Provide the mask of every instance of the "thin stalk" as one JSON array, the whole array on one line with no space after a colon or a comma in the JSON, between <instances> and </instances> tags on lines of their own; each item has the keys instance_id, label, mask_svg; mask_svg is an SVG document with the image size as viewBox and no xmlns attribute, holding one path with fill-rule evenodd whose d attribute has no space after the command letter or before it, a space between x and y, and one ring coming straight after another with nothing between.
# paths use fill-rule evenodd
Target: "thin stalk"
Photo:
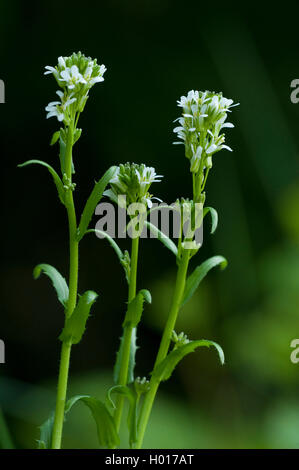
<instances>
[{"instance_id":1,"label":"thin stalk","mask_svg":"<svg viewBox=\"0 0 299 470\"><path fill-rule=\"evenodd\" d=\"M164 359L167 355L171 341L172 335L180 308L184 292L190 256L188 250L184 250L178 268L175 288L171 307L158 352L154 367ZM143 440L153 404L160 382L153 375L150 381L150 390L146 395L142 406L138 426L138 437L136 447L139 450L142 446Z\"/></svg>"},{"instance_id":2,"label":"thin stalk","mask_svg":"<svg viewBox=\"0 0 299 470\"><path fill-rule=\"evenodd\" d=\"M132 335L134 327L128 325L124 327L123 342L123 350L122 359L120 367L120 373L119 378L118 385L127 385L130 355ZM128 304L135 298L136 294L137 268L138 261L138 257L139 237L135 237L137 238L132 238L131 258L130 275L129 281ZM119 431L123 409L124 401L124 396L118 395L115 414L114 418L117 431Z\"/></svg>"},{"instance_id":3,"label":"thin stalk","mask_svg":"<svg viewBox=\"0 0 299 470\"><path fill-rule=\"evenodd\" d=\"M65 313L65 319L69 318L72 314L76 305L77 299L78 271L78 242L76 238L77 228L76 216L71 186L69 186L65 195L69 226L69 242L70 258L69 281L69 295L68 304ZM60 449L61 445L67 387L71 348L71 342L63 342L61 350L61 356L58 381L57 390L56 406L52 437L52 449ZM71 125L68 130L68 136L66 150L66 174L70 185L72 176L72 157L73 135L73 128Z\"/></svg>"}]
</instances>

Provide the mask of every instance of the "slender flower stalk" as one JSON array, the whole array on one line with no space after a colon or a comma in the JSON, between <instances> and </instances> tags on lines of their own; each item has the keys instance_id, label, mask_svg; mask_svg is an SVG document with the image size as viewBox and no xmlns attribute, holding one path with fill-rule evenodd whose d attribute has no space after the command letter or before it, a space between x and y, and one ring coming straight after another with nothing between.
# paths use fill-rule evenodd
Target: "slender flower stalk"
<instances>
[{"instance_id":1,"label":"slender flower stalk","mask_svg":"<svg viewBox=\"0 0 299 470\"><path fill-rule=\"evenodd\" d=\"M31 160L19 166L23 166L34 163L47 167L53 177L58 193L59 199L65 207L67 212L69 231L69 280L68 284L58 271L54 267L47 264L39 264L34 271L34 277L38 278L42 271L49 276L56 290L58 298L65 310L65 321L63 330L59 338L62 342L61 355L58 380L56 405L54 420L50 418L41 428L41 438L39 442L39 447L57 449L61 447L63 424L65 416L65 410L70 358L72 344L76 344L81 340L90 309L97 296L93 291L86 291L80 298L78 302L78 280L79 242L87 231L92 213L92 207L96 205L102 194L96 195L94 189L91 199L86 206L81 217L80 225L78 227L73 195L75 185L72 180L74 171L73 154L73 148L81 134L81 129L77 128L79 117L84 109L89 95L89 91L94 84L104 80L103 75L106 70L104 65L98 65L96 59L92 59L79 52L67 57L59 57L57 66L53 67L47 65L45 74L52 74L60 88L57 92L60 101L53 101L46 107L47 118L54 117L63 125L52 137L51 145L59 142L60 151L59 155L62 178L45 162L37 160ZM44 427L49 427L53 420L53 427L49 439L42 436ZM107 172L113 174L114 169L112 168Z\"/></svg>"},{"instance_id":2,"label":"slender flower stalk","mask_svg":"<svg viewBox=\"0 0 299 470\"><path fill-rule=\"evenodd\" d=\"M144 164L139 165L132 163L127 163L124 165L120 165L114 177L110 182L110 188L103 193L113 201L119 203L121 197L125 196L126 205L142 204L146 213L147 207L152 208L152 199L156 199L148 192L152 183L161 181L161 175L157 175L154 168L145 166ZM136 328L129 322L125 321L123 327L123 335L121 341L121 348L122 354L120 355L119 372L117 382L118 386L126 386L129 381L128 372L129 374L129 366L132 343L136 337ZM137 233L132 233L132 239L131 258L128 279L128 307L136 296L137 272L138 258L139 239L143 229L142 219L138 225ZM120 395L117 397L116 408L114 417L117 433L119 430L122 416L124 401L124 396ZM135 218L131 215L131 221Z\"/></svg>"},{"instance_id":3,"label":"slender flower stalk","mask_svg":"<svg viewBox=\"0 0 299 470\"><path fill-rule=\"evenodd\" d=\"M78 274L79 250L77 238L77 226L75 209L72 191L72 158L73 136L73 130L74 122L68 127L68 136L66 150L66 176L69 184L65 194L66 207L69 225L69 249L70 255L69 278L69 297L65 316L66 320L71 317L77 302ZM58 449L61 447L62 433L64 418L64 413L67 389L69 366L72 342L68 340L62 342L60 366L59 371L57 391L56 406L54 422L52 434L52 449Z\"/></svg>"},{"instance_id":4,"label":"slender flower stalk","mask_svg":"<svg viewBox=\"0 0 299 470\"><path fill-rule=\"evenodd\" d=\"M227 113L233 105L233 101L225 98L220 94L208 92L200 92L191 90L186 97L182 96L177 105L183 109L182 116L178 118L180 126L175 128L174 131L182 141L174 144L184 144L186 157L190 160L190 170L192 174L193 202L204 204L205 198L204 190L209 172L212 165L212 155L224 148L232 150L224 144L225 138L224 134L220 134L221 129L234 126L230 123L226 123ZM154 367L154 371L167 357L174 332L176 322L183 300L190 258L197 252L198 248L194 250L185 248L185 241L192 243L192 239L185 238L184 241L179 240L179 247L177 259L178 268L175 287L170 310L164 330ZM162 378L153 373L149 385L149 390L144 399L139 418L136 448L141 448L154 400Z\"/></svg>"}]
</instances>

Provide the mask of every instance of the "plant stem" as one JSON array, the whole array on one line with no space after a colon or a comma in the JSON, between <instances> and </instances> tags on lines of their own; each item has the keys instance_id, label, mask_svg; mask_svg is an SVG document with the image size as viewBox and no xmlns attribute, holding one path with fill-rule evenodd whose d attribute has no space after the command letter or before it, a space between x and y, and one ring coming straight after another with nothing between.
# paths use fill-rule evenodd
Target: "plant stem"
<instances>
[{"instance_id":1,"label":"plant stem","mask_svg":"<svg viewBox=\"0 0 299 470\"><path fill-rule=\"evenodd\" d=\"M184 250L178 268L175 289L171 307L160 345L154 367L162 361L167 355L171 341L172 335L181 304L182 299L184 292L190 255L188 250ZM153 404L160 382L159 380L152 376L150 383L150 390L145 396L141 411L138 429L138 439L136 444L136 448L139 449L142 447L143 439Z\"/></svg>"},{"instance_id":2,"label":"plant stem","mask_svg":"<svg viewBox=\"0 0 299 470\"><path fill-rule=\"evenodd\" d=\"M79 256L78 252L77 229L76 215L75 210L71 185L66 191L65 196L69 227L69 243L70 257L69 280L69 297L67 307L65 313L65 319L69 318L72 314L76 305L77 299L78 271L78 262ZM61 445L62 433L64 418L64 413L67 389L69 366L72 342L63 342L61 350L61 355L57 391L56 406L52 437L52 449L60 449ZM68 130L68 135L65 160L66 162L66 174L70 184L72 176L72 157L73 135L73 128L71 125Z\"/></svg>"},{"instance_id":3,"label":"plant stem","mask_svg":"<svg viewBox=\"0 0 299 470\"><path fill-rule=\"evenodd\" d=\"M71 343L62 342L61 355L58 384L57 391L56 406L54 423L52 435L52 449L60 449L61 445L62 433L64 418L64 413L66 397L69 365L71 348Z\"/></svg>"},{"instance_id":4,"label":"plant stem","mask_svg":"<svg viewBox=\"0 0 299 470\"><path fill-rule=\"evenodd\" d=\"M132 335L134 329L131 325L127 325L124 329L123 340L123 350L122 359L120 367L120 373L119 378L118 385L127 385L130 356ZM132 239L131 259L130 274L129 284L128 303L132 301L136 295L137 266L138 262L138 257L139 237L137 237ZM117 431L119 431L123 409L124 397L119 395L117 401L115 414L114 418Z\"/></svg>"}]
</instances>

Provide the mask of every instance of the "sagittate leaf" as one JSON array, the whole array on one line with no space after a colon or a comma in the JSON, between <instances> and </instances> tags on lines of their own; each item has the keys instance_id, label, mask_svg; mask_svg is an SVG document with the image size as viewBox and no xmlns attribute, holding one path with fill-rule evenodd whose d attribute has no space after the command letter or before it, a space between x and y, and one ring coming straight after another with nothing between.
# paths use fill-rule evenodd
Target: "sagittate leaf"
<instances>
[{"instance_id":1,"label":"sagittate leaf","mask_svg":"<svg viewBox=\"0 0 299 470\"><path fill-rule=\"evenodd\" d=\"M158 240L160 240L164 245L167 248L176 256L177 256L178 251L176 246L174 242L166 235L162 232L153 224L145 220L144 224L150 229L153 234L157 236Z\"/></svg>"},{"instance_id":2,"label":"sagittate leaf","mask_svg":"<svg viewBox=\"0 0 299 470\"><path fill-rule=\"evenodd\" d=\"M93 304L98 296L95 292L91 291L86 291L81 297L80 295L79 301L72 314L66 321L65 325L61 334L59 338L62 341L69 341L73 344L76 344L80 342L83 335L86 327L86 323L89 316L90 310Z\"/></svg>"},{"instance_id":3,"label":"sagittate leaf","mask_svg":"<svg viewBox=\"0 0 299 470\"><path fill-rule=\"evenodd\" d=\"M66 308L69 296L69 289L65 279L57 270L57 269L52 266L48 264L38 264L34 269L33 273L34 279L38 279L42 272L48 276L51 280L56 291L58 299L62 304Z\"/></svg>"},{"instance_id":4,"label":"sagittate leaf","mask_svg":"<svg viewBox=\"0 0 299 470\"><path fill-rule=\"evenodd\" d=\"M141 289L132 301L128 304L128 308L127 311L123 325L123 327L130 325L134 327L136 327L140 321L143 310L143 306L144 302L151 303L151 295L149 291L145 289Z\"/></svg>"},{"instance_id":5,"label":"sagittate leaf","mask_svg":"<svg viewBox=\"0 0 299 470\"><path fill-rule=\"evenodd\" d=\"M83 402L90 410L93 417L96 423L98 439L100 447L107 448L114 448L119 445L119 437L115 425L113 418L105 404L99 400L93 397L85 395L81 395L70 398L66 405L66 412L69 412L73 405L79 401Z\"/></svg>"},{"instance_id":6,"label":"sagittate leaf","mask_svg":"<svg viewBox=\"0 0 299 470\"><path fill-rule=\"evenodd\" d=\"M88 227L97 205L101 199L104 191L106 187L110 181L113 177L117 169L117 166L111 166L106 172L100 180L95 185L87 201L83 211L78 229L78 240L80 241L84 235Z\"/></svg>"},{"instance_id":7,"label":"sagittate leaf","mask_svg":"<svg viewBox=\"0 0 299 470\"><path fill-rule=\"evenodd\" d=\"M80 401L84 403L89 408L96 423L97 429L97 433L100 447L109 448L113 448L119 445L119 438L115 426L113 418L105 404L99 400L88 395L76 395L68 400L65 406L64 417L65 418L67 414L76 403ZM41 449L50 449L51 445L54 421L54 413L52 413L48 419L40 428L40 438L38 442L38 447Z\"/></svg>"},{"instance_id":8,"label":"sagittate leaf","mask_svg":"<svg viewBox=\"0 0 299 470\"><path fill-rule=\"evenodd\" d=\"M64 197L65 193L62 181L56 171L49 165L45 162L38 160L30 160L22 164L19 164L18 167L24 167L31 164L38 164L44 166L48 169L52 176L57 189L59 198L61 202L65 205L65 199Z\"/></svg>"},{"instance_id":9,"label":"sagittate leaf","mask_svg":"<svg viewBox=\"0 0 299 470\"><path fill-rule=\"evenodd\" d=\"M127 311L123 325L124 329L129 327L132 328L131 337L130 356L129 360L128 375L128 383L134 382L134 378L135 358L137 349L136 340L136 328L142 316L143 308L144 301L151 303L151 295L149 291L145 289L141 289L132 301L128 305ZM124 342L125 333L121 338L119 352L118 350L117 355L116 362L114 368L114 382L118 383L119 379L120 371L123 358Z\"/></svg>"},{"instance_id":10,"label":"sagittate leaf","mask_svg":"<svg viewBox=\"0 0 299 470\"><path fill-rule=\"evenodd\" d=\"M136 327L132 329L131 336L130 352L128 370L128 375L127 382L131 384L134 380L134 371L136 363L135 356L136 358L136 352L138 348L137 345L137 329ZM119 379L122 361L123 356L124 344L124 334L120 339L120 347L117 353L116 360L113 373L113 378L115 383L119 383Z\"/></svg>"},{"instance_id":11,"label":"sagittate leaf","mask_svg":"<svg viewBox=\"0 0 299 470\"><path fill-rule=\"evenodd\" d=\"M192 274L188 277L186 283L183 298L181 305L182 306L190 299L196 290L202 280L212 268L218 265L223 269L227 266L227 260L222 256L213 256L202 263L200 266L196 267Z\"/></svg>"},{"instance_id":12,"label":"sagittate leaf","mask_svg":"<svg viewBox=\"0 0 299 470\"><path fill-rule=\"evenodd\" d=\"M130 388L126 386L117 385L112 387L108 390L107 397L108 402L110 403L113 408L115 408L115 405L111 397L112 394L118 394L122 395L128 399L129 403L129 407L127 419L127 425L129 433L129 441L131 448L137 440L137 396Z\"/></svg>"},{"instance_id":13,"label":"sagittate leaf","mask_svg":"<svg viewBox=\"0 0 299 470\"><path fill-rule=\"evenodd\" d=\"M157 365L152 373L155 378L160 381L165 381L170 377L176 366L188 353L194 352L196 348L204 346L204 347L208 347L212 346L215 347L219 355L220 361L223 366L224 362L224 354L222 348L216 343L212 341L203 339L203 340L192 341L171 351L166 358Z\"/></svg>"},{"instance_id":14,"label":"sagittate leaf","mask_svg":"<svg viewBox=\"0 0 299 470\"><path fill-rule=\"evenodd\" d=\"M218 214L216 210L214 208L210 207L205 207L203 211L203 218L209 213L210 213L212 221L212 224L210 233L212 234L216 231L218 224Z\"/></svg>"}]
</instances>

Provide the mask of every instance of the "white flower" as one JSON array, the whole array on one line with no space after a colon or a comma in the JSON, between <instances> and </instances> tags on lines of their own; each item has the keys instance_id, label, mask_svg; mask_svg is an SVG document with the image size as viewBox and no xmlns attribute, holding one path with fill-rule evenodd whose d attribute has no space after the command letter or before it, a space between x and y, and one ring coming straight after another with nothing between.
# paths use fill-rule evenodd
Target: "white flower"
<instances>
[{"instance_id":1,"label":"white flower","mask_svg":"<svg viewBox=\"0 0 299 470\"><path fill-rule=\"evenodd\" d=\"M59 80L65 82L69 90L73 89L79 84L85 84L87 83L83 76L79 71L78 67L75 65L71 66L73 67L68 67L60 73L60 75Z\"/></svg>"},{"instance_id":2,"label":"white flower","mask_svg":"<svg viewBox=\"0 0 299 470\"><path fill-rule=\"evenodd\" d=\"M58 101L50 102L48 105L45 109L48 113L46 117L48 118L53 117L57 117L58 121L60 122L64 121L68 121L69 116L68 115L68 109L70 105L76 101L76 98L73 97L73 92L69 95L65 95L64 93L59 90L56 92L59 97L62 101Z\"/></svg>"},{"instance_id":3,"label":"white flower","mask_svg":"<svg viewBox=\"0 0 299 470\"><path fill-rule=\"evenodd\" d=\"M190 166L191 172L195 173L211 166L211 156L222 149L232 150L228 146L224 145L225 135L220 133L223 128L234 128L232 123L226 122L227 114L233 106L237 106L238 104L233 104L233 100L223 97L221 93L216 93L207 91L203 92L191 90L186 96L182 96L177 102L179 107L183 108L182 116L176 119L174 122L178 121L178 124L173 131L182 142L173 142L176 144L184 143L186 156L190 161ZM202 158L204 160L201 165Z\"/></svg>"}]
</instances>

